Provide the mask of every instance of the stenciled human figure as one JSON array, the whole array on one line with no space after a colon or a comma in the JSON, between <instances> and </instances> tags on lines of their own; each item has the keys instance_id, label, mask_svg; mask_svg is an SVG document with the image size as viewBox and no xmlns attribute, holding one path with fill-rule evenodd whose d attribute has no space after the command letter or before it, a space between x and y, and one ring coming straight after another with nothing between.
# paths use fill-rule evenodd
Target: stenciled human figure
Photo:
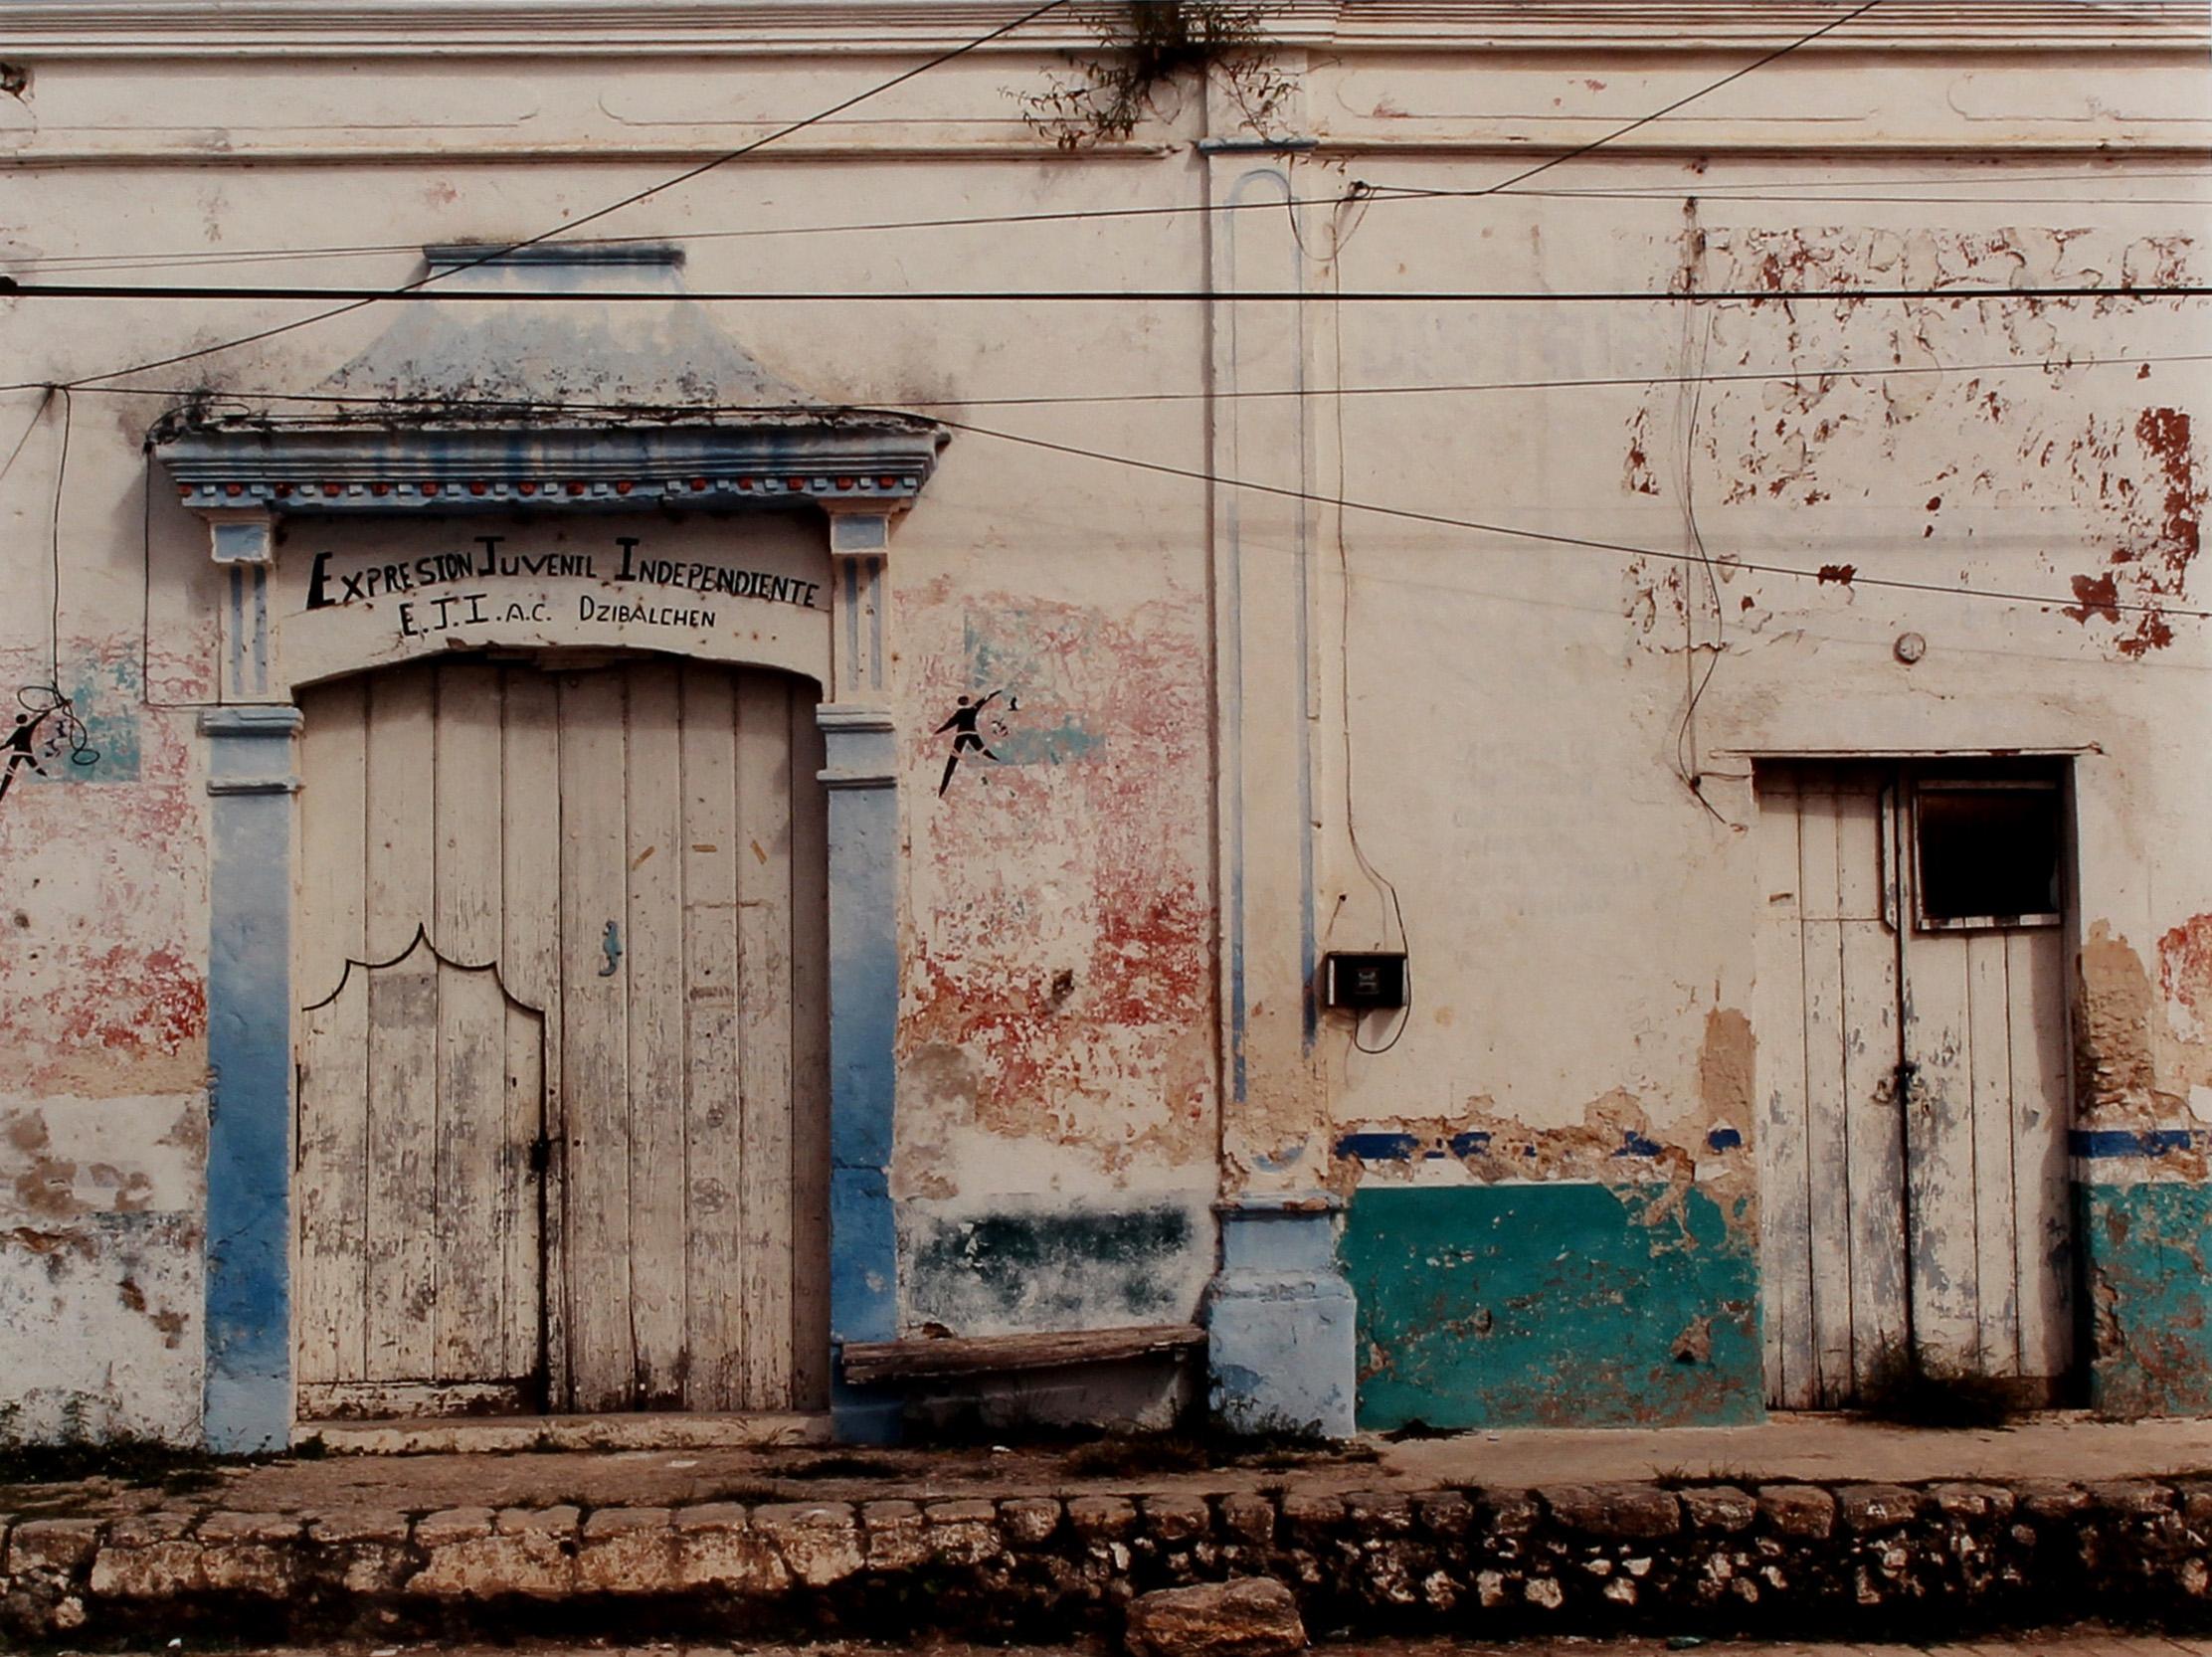
<instances>
[{"instance_id":1,"label":"stenciled human figure","mask_svg":"<svg viewBox=\"0 0 2212 1657\"><path fill-rule=\"evenodd\" d=\"M978 729L978 722L985 707L1002 693L996 690L976 700L964 694L959 696L956 711L932 734L956 733L938 791L940 799L944 796L965 753L976 752L998 763L1004 763L986 744Z\"/></svg>"},{"instance_id":2,"label":"stenciled human figure","mask_svg":"<svg viewBox=\"0 0 2212 1657\"><path fill-rule=\"evenodd\" d=\"M44 775L44 769L33 749L39 728L55 709L49 708L36 714L20 713L16 716L13 730L5 740L0 742L0 752L5 754L4 769L0 769L0 800L4 798L18 771L27 766L33 771Z\"/></svg>"}]
</instances>

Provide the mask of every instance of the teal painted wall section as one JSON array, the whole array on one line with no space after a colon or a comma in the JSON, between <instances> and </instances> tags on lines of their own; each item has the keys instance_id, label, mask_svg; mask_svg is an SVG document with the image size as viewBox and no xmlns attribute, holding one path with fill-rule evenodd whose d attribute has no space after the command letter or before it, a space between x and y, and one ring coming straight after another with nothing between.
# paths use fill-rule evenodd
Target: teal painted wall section
<instances>
[{"instance_id":1,"label":"teal painted wall section","mask_svg":"<svg viewBox=\"0 0 2212 1657\"><path fill-rule=\"evenodd\" d=\"M2082 1228L2088 1243L2092 1327L2091 1403L2098 1412L2118 1416L2212 1414L2212 1276L2207 1275L2207 1257L2212 1254L2212 1186L2164 1181L2135 1184L2084 1184L2078 1188Z\"/></svg>"},{"instance_id":2,"label":"teal painted wall section","mask_svg":"<svg viewBox=\"0 0 2212 1657\"><path fill-rule=\"evenodd\" d=\"M1359 1423L1363 1429L1389 1429L1417 1419L1434 1427L1718 1424L1757 1420L1762 1414L1755 1239L1738 1198L1728 1210L1697 1187L1563 1185L1362 1188L1351 1201L1339 1250L1358 1302Z\"/></svg>"}]
</instances>

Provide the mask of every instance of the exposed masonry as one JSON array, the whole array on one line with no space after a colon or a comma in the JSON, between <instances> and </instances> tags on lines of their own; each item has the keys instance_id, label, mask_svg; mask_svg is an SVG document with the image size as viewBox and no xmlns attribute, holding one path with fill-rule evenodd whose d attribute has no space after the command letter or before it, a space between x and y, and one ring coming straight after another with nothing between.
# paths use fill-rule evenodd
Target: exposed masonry
<instances>
[{"instance_id":1,"label":"exposed masonry","mask_svg":"<svg viewBox=\"0 0 2212 1657\"><path fill-rule=\"evenodd\" d=\"M781 1634L887 1631L1041 1637L1112 1626L1133 1594L1188 1582L1266 1574L1291 1585L1316 1632L1431 1627L1481 1633L1591 1632L1645 1625L1680 1631L1871 1629L1909 1617L1917 1631L2100 1616L2122 1622L2212 1626L2212 1478L2174 1482L1701 1485L1676 1489L1656 1484L1380 1492L1299 1491L710 1505L580 1510L577 1506L327 1514L155 1511L125 1518L4 1518L6 1577L0 1577L0 1638L73 1643L202 1627L237 1637L306 1638L348 1631L557 1629L569 1637L639 1625Z\"/></svg>"}]
</instances>

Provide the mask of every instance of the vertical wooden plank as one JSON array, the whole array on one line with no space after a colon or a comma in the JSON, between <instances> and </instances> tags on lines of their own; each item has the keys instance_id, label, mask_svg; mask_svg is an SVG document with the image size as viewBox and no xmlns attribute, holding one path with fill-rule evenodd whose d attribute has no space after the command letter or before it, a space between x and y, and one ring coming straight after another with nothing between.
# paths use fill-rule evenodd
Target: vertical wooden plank
<instances>
[{"instance_id":1,"label":"vertical wooden plank","mask_svg":"<svg viewBox=\"0 0 2212 1657\"><path fill-rule=\"evenodd\" d=\"M561 1355L561 1374L548 1376L549 1396L566 1398L565 1350L555 1327L563 1300L547 1286L560 1282L557 1227L561 1171L557 1066L548 1060L559 1052L560 822L558 714L554 680L536 670L514 669L504 674L501 746L502 885L502 978L513 1001L505 1010L508 1151L526 1177L510 1179L505 1187L513 1205L503 1225L503 1341L507 1375L527 1375ZM532 1150L542 1133L549 1144L544 1168L533 1167Z\"/></svg>"},{"instance_id":2,"label":"vertical wooden plank","mask_svg":"<svg viewBox=\"0 0 2212 1657\"><path fill-rule=\"evenodd\" d=\"M2013 1154L2021 1374L2056 1380L2069 1374L2073 1363L2073 1229L2066 1135L2071 1124L2070 1047L2063 938L2057 929L2013 932L2007 939L2013 1085Z\"/></svg>"},{"instance_id":3,"label":"vertical wooden plank","mask_svg":"<svg viewBox=\"0 0 2212 1657\"><path fill-rule=\"evenodd\" d=\"M789 1409L791 1399L793 1332L792 1264L793 1258L792 1019L790 946L792 939L789 694L782 679L752 672L738 679L737 768L739 942L740 1092L746 1153L741 1194L744 1259L746 1408Z\"/></svg>"},{"instance_id":4,"label":"vertical wooden plank","mask_svg":"<svg viewBox=\"0 0 2212 1657\"><path fill-rule=\"evenodd\" d=\"M1794 771L1760 778L1758 827L1759 932L1757 939L1756 1053L1762 1114L1758 1137L1761 1177L1760 1254L1764 1293L1763 1339L1768 1401L1780 1408L1810 1408L1817 1402L1816 1367L1811 1342L1811 1262L1805 1103L1804 932L1799 891L1798 784Z\"/></svg>"},{"instance_id":5,"label":"vertical wooden plank","mask_svg":"<svg viewBox=\"0 0 2212 1657\"><path fill-rule=\"evenodd\" d=\"M1933 1375L1971 1374L1979 1358L1979 1318L1977 1304L1973 1114L1969 1061L1968 959L1963 935L1908 932L1906 952L1906 1051L1918 1068L1907 1123L1910 1285L1915 1344L1923 1367Z\"/></svg>"},{"instance_id":6,"label":"vertical wooden plank","mask_svg":"<svg viewBox=\"0 0 2212 1657\"><path fill-rule=\"evenodd\" d=\"M365 685L358 677L315 690L305 697L300 738L302 892L294 980L302 1003L320 1002L344 985L336 999L299 1018L299 1124L294 1181L297 1242L294 1306L297 1376L302 1384L364 1379L366 1327L367 979L347 961L364 959Z\"/></svg>"},{"instance_id":7,"label":"vertical wooden plank","mask_svg":"<svg viewBox=\"0 0 2212 1657\"><path fill-rule=\"evenodd\" d=\"M791 1401L799 1409L824 1410L829 1407L830 1322L829 1288L830 1219L828 887L827 793L819 778L827 762L825 741L817 719L817 697L811 685L794 680L791 695L792 997L793 1014L792 1104L794 1180L793 1207L794 1341Z\"/></svg>"},{"instance_id":8,"label":"vertical wooden plank","mask_svg":"<svg viewBox=\"0 0 2212 1657\"><path fill-rule=\"evenodd\" d=\"M1812 1278L1813 1345L1820 1405L1831 1408L1849 1400L1853 1374L1851 1328L1851 1230L1845 1054L1849 1038L1844 1004L1840 876L1845 855L1841 801L1832 780L1819 789L1806 789L1800 800L1800 890L1805 919L1804 969L1808 1200Z\"/></svg>"},{"instance_id":9,"label":"vertical wooden plank","mask_svg":"<svg viewBox=\"0 0 2212 1657\"><path fill-rule=\"evenodd\" d=\"M560 682L561 908L561 1088L567 1134L564 1214L566 1318L571 1408L587 1411L629 1408L636 1398L631 1330L629 1072L625 972L631 940L627 923L625 699L623 678L613 671L569 674ZM612 942L623 954L610 954L608 924L617 928Z\"/></svg>"},{"instance_id":10,"label":"vertical wooden plank","mask_svg":"<svg viewBox=\"0 0 2212 1657\"><path fill-rule=\"evenodd\" d=\"M686 1005L684 1089L686 1152L686 1329L691 1361L687 1390L692 1408L734 1411L744 1403L743 1246L740 1232L744 1151L739 1079L736 721L735 681L727 669L691 663L682 678L683 878Z\"/></svg>"},{"instance_id":11,"label":"vertical wooden plank","mask_svg":"<svg viewBox=\"0 0 2212 1657\"><path fill-rule=\"evenodd\" d=\"M507 1122L505 1006L494 974L461 969L497 962L502 940L503 864L500 833L500 701L497 669L481 663L442 663L436 669L438 727L433 783L436 830L433 938L448 963L439 970L436 1160L439 1293L435 1310L437 1378L443 1381L495 1380L505 1375L502 1296L506 1239L502 1228L511 1208L502 1187L512 1171L502 1154Z\"/></svg>"},{"instance_id":12,"label":"vertical wooden plank","mask_svg":"<svg viewBox=\"0 0 2212 1657\"><path fill-rule=\"evenodd\" d=\"M368 991L367 1373L370 1380L435 1379L436 1233L437 967L429 951L418 948L403 960L372 973ZM366 768L367 879L365 934L369 958L380 963L400 954L433 918L435 718L433 675L426 666L381 673L369 684Z\"/></svg>"},{"instance_id":13,"label":"vertical wooden plank","mask_svg":"<svg viewBox=\"0 0 2212 1657\"><path fill-rule=\"evenodd\" d=\"M2007 1377L2020 1375L2019 1305L2014 1156L2015 1138L2007 941L2002 932L1981 932L1967 937L1968 1050L1967 1054L1975 1177L1974 1188L1976 1306L1980 1374Z\"/></svg>"},{"instance_id":14,"label":"vertical wooden plank","mask_svg":"<svg viewBox=\"0 0 2212 1657\"><path fill-rule=\"evenodd\" d=\"M677 667L664 661L629 666L627 875L624 974L628 992L628 1075L631 1171L631 1319L640 1406L679 1407L683 1400L685 1268L683 850Z\"/></svg>"},{"instance_id":15,"label":"vertical wooden plank","mask_svg":"<svg viewBox=\"0 0 2212 1657\"><path fill-rule=\"evenodd\" d=\"M1839 797L1839 934L1844 1031L1843 1088L1847 1116L1844 1184L1849 1232L1849 1289L1853 1395L1863 1394L1887 1366L1903 1359L1910 1338L1904 1266L1906 1217L1903 1126L1893 1082L1898 1055L1897 940L1884 919L1883 795L1871 776L1863 786Z\"/></svg>"}]
</instances>

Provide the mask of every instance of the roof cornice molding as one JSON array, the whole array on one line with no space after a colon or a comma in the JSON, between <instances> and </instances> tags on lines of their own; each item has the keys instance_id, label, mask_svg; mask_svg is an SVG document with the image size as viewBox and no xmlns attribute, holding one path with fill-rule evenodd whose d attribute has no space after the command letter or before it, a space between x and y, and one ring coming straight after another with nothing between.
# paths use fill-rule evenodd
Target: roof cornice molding
<instances>
[{"instance_id":1,"label":"roof cornice molding","mask_svg":"<svg viewBox=\"0 0 2212 1657\"><path fill-rule=\"evenodd\" d=\"M7 0L6 49L10 56L153 58L215 54L399 57L636 55L878 55L945 51L1013 21L1026 8L1016 0ZM1743 52L1783 45L1838 17L1841 0L1288 0L1269 26L1286 45L1343 52L1407 50L1613 53ZM1807 52L2200 53L2212 46L2212 18L2201 0L1891 0L1877 11L1806 47ZM1024 54L1090 46L1095 38L1073 7L983 49Z\"/></svg>"}]
</instances>

